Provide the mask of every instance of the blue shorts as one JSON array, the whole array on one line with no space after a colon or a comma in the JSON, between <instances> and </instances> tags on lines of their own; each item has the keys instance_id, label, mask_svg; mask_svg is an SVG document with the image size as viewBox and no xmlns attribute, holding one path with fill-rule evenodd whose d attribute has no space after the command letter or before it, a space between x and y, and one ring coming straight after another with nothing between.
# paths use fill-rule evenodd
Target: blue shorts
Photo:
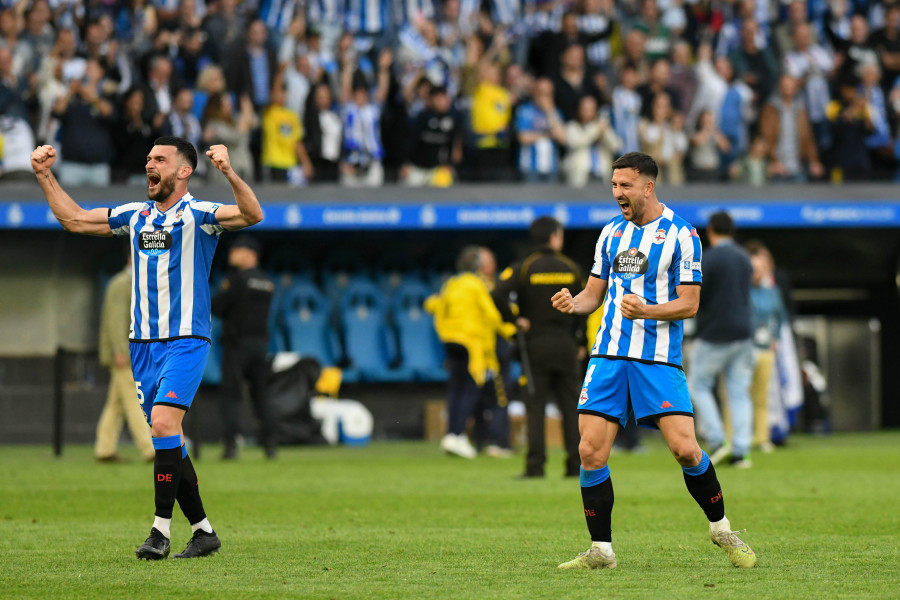
<instances>
[{"instance_id":1,"label":"blue shorts","mask_svg":"<svg viewBox=\"0 0 900 600\"><path fill-rule=\"evenodd\" d=\"M181 338L168 341L138 343L130 342L130 348L133 373L137 388L137 394L148 423L151 423L151 413L154 405L174 406L187 411L190 407L201 382L210 348L210 342L197 338Z\"/></svg>"},{"instance_id":2,"label":"blue shorts","mask_svg":"<svg viewBox=\"0 0 900 600\"><path fill-rule=\"evenodd\" d=\"M651 364L625 359L591 358L578 402L578 412L602 417L617 422L624 427L632 416L639 425L649 428L657 428L654 419L669 415L683 415L694 416L685 375L682 370L674 366L659 364Z\"/></svg>"}]
</instances>

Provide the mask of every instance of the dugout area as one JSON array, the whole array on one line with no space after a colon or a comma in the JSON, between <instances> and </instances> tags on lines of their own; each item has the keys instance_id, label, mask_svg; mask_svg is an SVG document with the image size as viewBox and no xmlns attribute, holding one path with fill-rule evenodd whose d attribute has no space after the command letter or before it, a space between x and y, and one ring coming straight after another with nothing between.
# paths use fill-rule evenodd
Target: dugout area
<instances>
[{"instance_id":1,"label":"dugout area","mask_svg":"<svg viewBox=\"0 0 900 600\"><path fill-rule=\"evenodd\" d=\"M659 189L660 198L678 212L693 211L695 224L703 237L702 215L718 208L737 207L738 241L757 239L766 244L793 284L793 298L804 335L814 340L829 381L830 427L837 431L900 427L900 406L895 400L900 378L896 365L900 360L900 228L889 220L900 213L900 205L887 200L892 188L873 186L850 190L838 187L789 186L778 189L727 188L728 200L715 197L723 188ZM493 249L500 269L527 252L527 223L547 205L556 215L569 215L573 222L567 227L565 252L587 271L601 225L583 221L594 207L615 208L605 187L591 191L539 186L460 187L434 192L387 188L366 192L336 188L301 190L259 188L258 195L273 218L252 232L263 244L263 266L279 277L285 274L313 283L330 303L335 303L335 273L342 269L365 274L380 291L386 271L409 272L431 290L451 271L455 255L463 245L479 244ZM52 437L54 389L63 389L65 442L90 442L106 390L106 372L96 361L97 328L103 285L124 263L124 245L120 240L69 235L53 222L34 225L10 221L10 212L42 210L37 187L7 188L0 209L6 220L0 220L0 364L0 440L18 443L47 443ZM443 384L438 373L428 377L403 370L402 356L386 360L389 375L360 374L346 378L340 395L362 401L375 415L375 438L420 438L424 435L425 402L443 397ZM352 218L352 211L304 224L306 205L353 207L398 206L397 223ZM214 405L217 388L212 381L203 388L197 407L205 417L195 432L204 442L218 439L218 412ZM108 202L141 197L136 188L113 188L102 190L72 190L79 203ZM841 205L829 214L806 212L806 221L792 222L782 212L798 201L809 207ZM200 199L216 199L228 189L199 187L191 192ZM226 232L214 263L214 283L225 266ZM347 366L340 330L333 361ZM404 220L408 206L433 219ZM295 205L304 210L300 224L291 211ZM456 209L457 223L443 221L452 209ZM509 215L494 209L509 206Z\"/></svg>"}]
</instances>

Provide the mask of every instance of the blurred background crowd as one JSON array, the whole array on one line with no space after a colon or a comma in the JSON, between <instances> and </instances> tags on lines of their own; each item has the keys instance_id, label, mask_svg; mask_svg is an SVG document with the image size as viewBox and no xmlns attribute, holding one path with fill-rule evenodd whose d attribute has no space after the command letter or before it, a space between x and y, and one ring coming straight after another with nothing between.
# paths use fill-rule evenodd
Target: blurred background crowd
<instances>
[{"instance_id":1,"label":"blurred background crowd","mask_svg":"<svg viewBox=\"0 0 900 600\"><path fill-rule=\"evenodd\" d=\"M0 0L0 177L30 177L29 152L36 144L52 143L61 151L58 174L64 185L123 183L145 184L145 154L158 134L176 134L190 139L201 151L213 143L227 144L237 172L251 180L301 185L311 182L337 182L349 186L376 186L396 181L411 185L447 186L456 181L546 181L581 186L595 178L608 179L611 160L627 151L645 151L660 161L663 183L741 181L756 185L771 181L894 179L897 172L900 95L900 4L871 0L243 0Z\"/></svg>"}]
</instances>

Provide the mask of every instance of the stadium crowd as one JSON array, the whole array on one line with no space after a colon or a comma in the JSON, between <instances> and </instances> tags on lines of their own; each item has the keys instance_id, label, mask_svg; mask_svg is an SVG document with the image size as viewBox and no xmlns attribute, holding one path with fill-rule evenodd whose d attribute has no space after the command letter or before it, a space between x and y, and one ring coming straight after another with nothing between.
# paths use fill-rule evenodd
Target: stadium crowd
<instances>
[{"instance_id":1,"label":"stadium crowd","mask_svg":"<svg viewBox=\"0 0 900 600\"><path fill-rule=\"evenodd\" d=\"M228 145L235 170L249 179L297 184L334 181L349 186L377 186L386 181L445 186L457 181L558 181L581 187L593 178L608 179L611 160L628 151L645 151L659 160L663 183L738 180L757 185L770 181L894 179L897 169L900 81L900 4L871 0L243 0L0 0L0 176L31 177L27 154L36 144L51 143L61 150L59 176L63 184L145 183L145 152L159 134L186 136L200 151L217 142Z\"/></svg>"}]
</instances>

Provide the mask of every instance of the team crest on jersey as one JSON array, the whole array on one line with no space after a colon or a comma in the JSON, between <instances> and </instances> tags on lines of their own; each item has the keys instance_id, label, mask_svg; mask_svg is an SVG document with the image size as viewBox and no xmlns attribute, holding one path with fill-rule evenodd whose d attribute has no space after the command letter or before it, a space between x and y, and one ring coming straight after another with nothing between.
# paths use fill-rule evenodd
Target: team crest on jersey
<instances>
[{"instance_id":1,"label":"team crest on jersey","mask_svg":"<svg viewBox=\"0 0 900 600\"><path fill-rule=\"evenodd\" d=\"M579 401L579 405L582 405L587 402L588 398L588 394L587 387L583 387L580 394Z\"/></svg>"},{"instance_id":2,"label":"team crest on jersey","mask_svg":"<svg viewBox=\"0 0 900 600\"><path fill-rule=\"evenodd\" d=\"M618 253L613 262L612 269L622 280L630 280L641 276L647 272L648 268L648 257L633 246L626 251Z\"/></svg>"},{"instance_id":3,"label":"team crest on jersey","mask_svg":"<svg viewBox=\"0 0 900 600\"><path fill-rule=\"evenodd\" d=\"M149 256L157 256L170 250L173 245L173 239L170 233L164 230L159 230L152 232L140 232L138 240L138 247L140 251Z\"/></svg>"},{"instance_id":4,"label":"team crest on jersey","mask_svg":"<svg viewBox=\"0 0 900 600\"><path fill-rule=\"evenodd\" d=\"M182 217L184 213L183 209L181 209L177 211L175 215L175 220L177 221L181 220Z\"/></svg>"},{"instance_id":5,"label":"team crest on jersey","mask_svg":"<svg viewBox=\"0 0 900 600\"><path fill-rule=\"evenodd\" d=\"M663 229L658 229L655 233L653 238L654 244L661 244L665 242L666 238L666 231Z\"/></svg>"}]
</instances>

